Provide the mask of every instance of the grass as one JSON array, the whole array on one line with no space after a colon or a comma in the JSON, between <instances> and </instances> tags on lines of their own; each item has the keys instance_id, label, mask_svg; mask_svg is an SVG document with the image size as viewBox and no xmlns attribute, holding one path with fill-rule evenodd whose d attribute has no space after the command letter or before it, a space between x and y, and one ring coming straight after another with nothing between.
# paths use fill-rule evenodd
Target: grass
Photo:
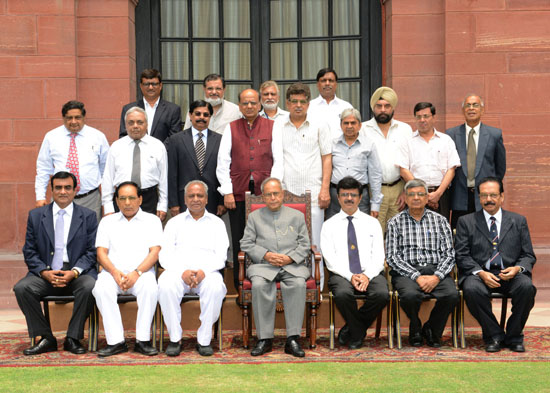
<instances>
[{"instance_id":1,"label":"grass","mask_svg":"<svg viewBox=\"0 0 550 393\"><path fill-rule=\"evenodd\" d=\"M425 363L362 363L245 364L216 364L169 366L141 366L0 368L0 391L13 393L20 392L76 392L80 393L133 392L309 392L485 392L513 393L522 392L550 392L550 364L541 362L494 362L472 363L457 362Z\"/></svg>"}]
</instances>

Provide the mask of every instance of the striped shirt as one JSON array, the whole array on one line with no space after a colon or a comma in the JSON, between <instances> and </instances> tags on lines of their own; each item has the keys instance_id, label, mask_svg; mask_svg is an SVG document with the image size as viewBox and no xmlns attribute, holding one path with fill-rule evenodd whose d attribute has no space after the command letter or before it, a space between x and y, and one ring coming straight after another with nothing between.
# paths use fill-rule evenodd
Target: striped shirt
<instances>
[{"instance_id":1,"label":"striped shirt","mask_svg":"<svg viewBox=\"0 0 550 393\"><path fill-rule=\"evenodd\" d=\"M389 266L399 275L408 277L415 281L421 274L418 269L431 265L435 266L435 274L441 281L449 274L455 263L455 254L450 226L447 220L441 215L425 208L421 221L416 221L409 213L408 208L392 218L387 224L386 241L386 259Z\"/></svg>"}]
</instances>

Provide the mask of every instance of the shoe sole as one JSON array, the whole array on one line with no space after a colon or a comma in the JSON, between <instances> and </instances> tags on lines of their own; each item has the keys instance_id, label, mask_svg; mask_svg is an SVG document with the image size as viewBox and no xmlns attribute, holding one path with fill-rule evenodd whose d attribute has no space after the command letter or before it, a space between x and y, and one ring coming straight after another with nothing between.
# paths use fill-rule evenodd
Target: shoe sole
<instances>
[{"instance_id":1,"label":"shoe sole","mask_svg":"<svg viewBox=\"0 0 550 393\"><path fill-rule=\"evenodd\" d=\"M293 351L289 349L285 348L284 352L287 354L289 354L295 357L305 357L305 353L303 354L297 354L293 353Z\"/></svg>"},{"instance_id":2,"label":"shoe sole","mask_svg":"<svg viewBox=\"0 0 550 393\"><path fill-rule=\"evenodd\" d=\"M98 357L107 357L122 353L128 352L128 348L124 348L122 349L117 351L109 354L100 354L98 351Z\"/></svg>"},{"instance_id":3,"label":"shoe sole","mask_svg":"<svg viewBox=\"0 0 550 393\"><path fill-rule=\"evenodd\" d=\"M263 352L256 354L252 354L251 352L251 356L260 356L265 354L269 352L272 352L272 348L268 348L270 349L264 350Z\"/></svg>"},{"instance_id":4,"label":"shoe sole","mask_svg":"<svg viewBox=\"0 0 550 393\"><path fill-rule=\"evenodd\" d=\"M55 348L50 349L45 350L35 353L26 353L24 350L23 354L26 356L33 356L45 353L57 351L59 349Z\"/></svg>"}]
</instances>

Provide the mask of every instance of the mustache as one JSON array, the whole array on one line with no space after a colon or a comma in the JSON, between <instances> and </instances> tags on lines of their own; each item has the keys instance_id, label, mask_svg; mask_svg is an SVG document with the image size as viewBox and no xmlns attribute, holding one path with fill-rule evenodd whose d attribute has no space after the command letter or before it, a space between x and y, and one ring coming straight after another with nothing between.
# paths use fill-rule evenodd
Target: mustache
<instances>
[{"instance_id":1,"label":"mustache","mask_svg":"<svg viewBox=\"0 0 550 393\"><path fill-rule=\"evenodd\" d=\"M488 202L485 202L484 206L494 206L495 204L495 202L490 201L486 201Z\"/></svg>"},{"instance_id":2,"label":"mustache","mask_svg":"<svg viewBox=\"0 0 550 393\"><path fill-rule=\"evenodd\" d=\"M196 120L197 123L206 123L206 121L201 119Z\"/></svg>"}]
</instances>

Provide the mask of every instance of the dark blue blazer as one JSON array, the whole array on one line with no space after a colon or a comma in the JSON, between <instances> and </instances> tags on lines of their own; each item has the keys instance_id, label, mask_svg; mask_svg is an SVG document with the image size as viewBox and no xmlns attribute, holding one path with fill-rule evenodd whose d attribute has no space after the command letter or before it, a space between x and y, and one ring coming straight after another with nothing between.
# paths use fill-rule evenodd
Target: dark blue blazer
<instances>
[{"instance_id":1,"label":"dark blue blazer","mask_svg":"<svg viewBox=\"0 0 550 393\"><path fill-rule=\"evenodd\" d=\"M475 179L476 190L475 195L475 201L476 211L481 210L477 188L480 181L484 178L490 176L499 178L502 180L506 171L506 151L503 143L502 130L481 123L480 128L476 160ZM446 134L452 138L455 144L461 163L461 167L456 170L451 186L451 210L468 211L468 199L467 176L468 172L467 163L466 133L465 124L447 130Z\"/></svg>"},{"instance_id":2,"label":"dark blue blazer","mask_svg":"<svg viewBox=\"0 0 550 393\"><path fill-rule=\"evenodd\" d=\"M170 136L182 130L181 110L180 106L168 101L164 101L161 97L153 119L148 119L148 121L152 121L151 134L149 134L163 142ZM135 106L145 109L143 99L125 105L122 110L119 133L119 138L126 136L127 132L125 128L124 116L129 109Z\"/></svg>"},{"instance_id":3,"label":"dark blue blazer","mask_svg":"<svg viewBox=\"0 0 550 393\"><path fill-rule=\"evenodd\" d=\"M53 203L31 210L28 217L26 239L23 249L24 258L30 273L40 277L40 272L44 270L50 270L55 250L55 238L52 209ZM69 268L78 267L83 269L81 274L88 274L97 279L96 264L97 260L95 242L98 223L95 212L87 208L74 204L74 208L67 241L67 249L69 261Z\"/></svg>"}]
</instances>

